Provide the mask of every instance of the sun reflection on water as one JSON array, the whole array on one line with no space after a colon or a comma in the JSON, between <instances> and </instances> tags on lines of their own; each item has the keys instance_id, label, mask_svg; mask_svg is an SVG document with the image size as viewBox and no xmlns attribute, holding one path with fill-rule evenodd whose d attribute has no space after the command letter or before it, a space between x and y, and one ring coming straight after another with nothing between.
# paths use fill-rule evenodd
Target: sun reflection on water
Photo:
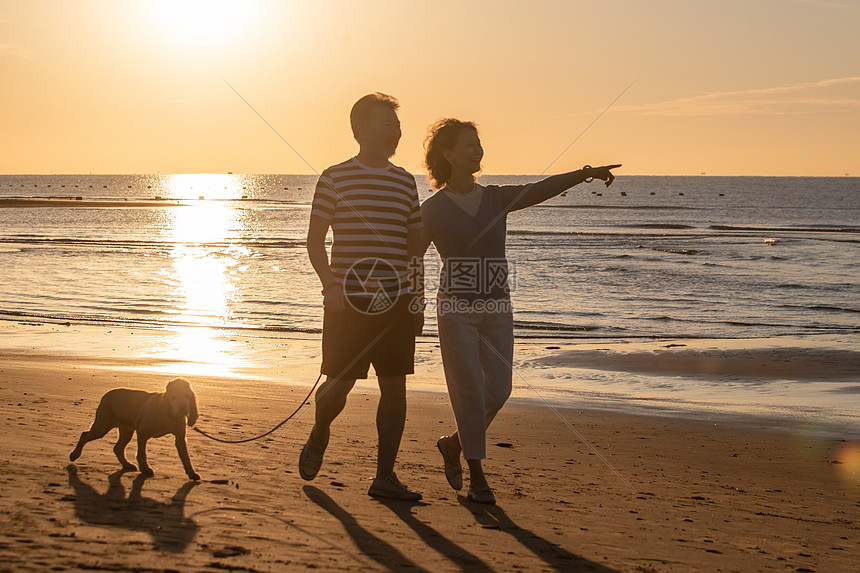
<instances>
[{"instance_id":1,"label":"sun reflection on water","mask_svg":"<svg viewBox=\"0 0 860 573\"><path fill-rule=\"evenodd\" d=\"M248 231L244 211L237 209L230 200L242 198L242 177L230 175L203 174L167 176L162 183L171 197L190 197L196 194L202 198L184 207L173 208L166 211L165 232L171 245L171 267L165 270L165 280L173 294L177 311L172 320L180 324L160 353L163 358L192 364L194 373L205 374L225 374L242 366L244 362L239 348L222 328L231 321L231 304L239 300L238 277L247 267L244 261L251 254L239 240Z\"/></svg>"}]
</instances>

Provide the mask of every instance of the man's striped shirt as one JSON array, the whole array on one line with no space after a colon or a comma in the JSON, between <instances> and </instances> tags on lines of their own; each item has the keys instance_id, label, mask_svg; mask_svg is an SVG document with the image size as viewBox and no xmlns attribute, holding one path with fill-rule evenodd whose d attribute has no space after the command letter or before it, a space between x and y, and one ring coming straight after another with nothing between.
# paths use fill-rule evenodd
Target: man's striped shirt
<instances>
[{"instance_id":1,"label":"man's striped shirt","mask_svg":"<svg viewBox=\"0 0 860 573\"><path fill-rule=\"evenodd\" d=\"M407 255L407 231L421 228L421 217L415 178L402 168L390 164L384 168L369 168L353 158L325 170L318 180L312 204L311 216L322 218L333 230L333 242L330 262L333 273L343 282L345 292L352 295L375 297L381 290L389 297L396 297L409 291L409 263Z\"/></svg>"}]
</instances>

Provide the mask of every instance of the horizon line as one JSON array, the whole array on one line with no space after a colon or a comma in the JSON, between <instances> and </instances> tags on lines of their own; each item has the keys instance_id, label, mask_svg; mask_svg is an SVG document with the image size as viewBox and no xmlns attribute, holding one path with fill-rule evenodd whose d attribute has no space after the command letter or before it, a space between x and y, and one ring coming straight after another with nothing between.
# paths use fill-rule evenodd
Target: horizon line
<instances>
[{"instance_id":1,"label":"horizon line","mask_svg":"<svg viewBox=\"0 0 860 573\"><path fill-rule=\"evenodd\" d=\"M56 176L160 176L183 175L223 175L246 176L319 176L315 173L258 172L254 173L239 172L191 171L161 172L156 171L147 173L139 172L72 172L0 173L0 177ZM754 177L817 178L851 178L860 176L847 173L840 175L817 175L733 174L701 173L672 173L650 174L622 174L616 175L616 179L626 177ZM550 177L558 173L548 173L543 175L525 173L482 173L476 178L489 177Z\"/></svg>"}]
</instances>

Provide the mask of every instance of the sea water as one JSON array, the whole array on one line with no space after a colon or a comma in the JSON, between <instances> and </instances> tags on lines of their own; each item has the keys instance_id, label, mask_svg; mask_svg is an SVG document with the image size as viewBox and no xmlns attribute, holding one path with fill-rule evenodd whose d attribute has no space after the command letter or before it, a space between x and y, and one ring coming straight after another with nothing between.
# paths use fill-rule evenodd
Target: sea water
<instances>
[{"instance_id":1,"label":"sea water","mask_svg":"<svg viewBox=\"0 0 860 573\"><path fill-rule=\"evenodd\" d=\"M745 338L860 334L860 178L696 177L619 176L609 189L598 182L582 184L543 204L509 215L507 247L517 337L645 339L660 338ZM193 174L185 175L0 175L0 201L16 198L79 199L88 206L0 208L0 319L202 327L277 332L319 332L322 320L320 284L307 259L305 239L315 179L314 175L271 175ZM435 334L433 295L438 277L439 259L431 247L427 256L428 292L427 335ZM528 184L536 179L528 176L484 176L484 184ZM118 207L108 201L153 200L155 205ZM419 176L419 197L426 198L432 191Z\"/></svg>"}]
</instances>

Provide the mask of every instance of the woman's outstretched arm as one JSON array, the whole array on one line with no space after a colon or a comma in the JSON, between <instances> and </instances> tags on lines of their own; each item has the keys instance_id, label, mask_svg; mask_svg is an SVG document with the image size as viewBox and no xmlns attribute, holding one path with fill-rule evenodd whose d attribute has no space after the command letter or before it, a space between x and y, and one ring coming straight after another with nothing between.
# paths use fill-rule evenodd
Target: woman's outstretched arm
<instances>
[{"instance_id":1,"label":"woman's outstretched arm","mask_svg":"<svg viewBox=\"0 0 860 573\"><path fill-rule=\"evenodd\" d=\"M593 178L603 180L607 188L615 180L611 170L622 166L620 164L597 167L586 166L582 169L562 174L551 176L532 184L524 186L506 187L505 192L510 194L506 199L509 206L508 210L513 211L529 207L543 202L578 184L589 181Z\"/></svg>"}]
</instances>

